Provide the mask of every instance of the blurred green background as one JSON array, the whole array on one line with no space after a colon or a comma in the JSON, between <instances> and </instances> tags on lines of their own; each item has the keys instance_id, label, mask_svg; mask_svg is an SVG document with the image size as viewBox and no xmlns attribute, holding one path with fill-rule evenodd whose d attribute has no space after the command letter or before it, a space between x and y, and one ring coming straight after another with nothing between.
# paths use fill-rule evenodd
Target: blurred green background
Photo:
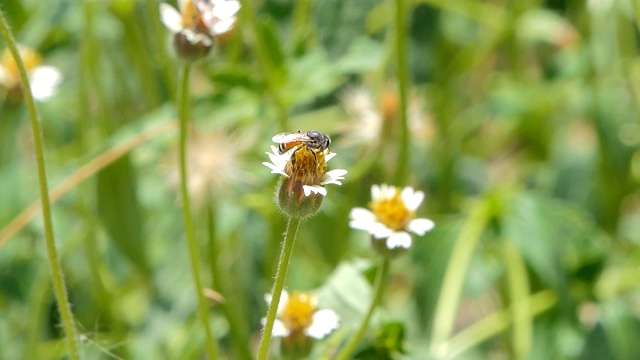
<instances>
[{"instance_id":1,"label":"blurred green background","mask_svg":"<svg viewBox=\"0 0 640 360\"><path fill-rule=\"evenodd\" d=\"M287 281L288 290L309 290L319 295L321 307L334 309L342 317L342 328L315 346L312 358L329 358L338 345L352 334L370 303L371 285L379 259L365 234L347 228L350 208L367 206L371 184L410 185L427 193L417 216L435 219L437 229L418 239L408 254L394 260L383 304L356 356L365 359L459 358L464 359L640 359L640 79L639 36L640 6L634 0L557 0L539 1L405 0L406 13L400 25L394 15L396 2L367 0L269 0L244 3L234 32L218 39L214 53L194 66L191 79L193 103L189 151L190 178L205 285L225 296L225 303L211 306L211 325L225 359L249 359L254 353L266 307L262 295L270 291L285 220L272 202L276 178L263 166L273 133L316 129L333 136L332 150L338 154L329 166L350 170L342 187L330 186L320 214L302 224ZM57 66L65 77L54 97L38 104L44 133L49 186L65 185L53 207L54 230L85 359L202 359L204 338L188 260L177 187L176 79L179 67L155 0L69 1L3 0L1 5L19 42L40 52L43 64ZM3 90L0 99L0 359L64 359L63 335L54 299L39 209L23 223L13 221L39 198L30 124L21 98ZM397 156L401 148L399 87L408 93L409 159L406 183L397 183ZM398 83L397 25L406 30L408 84ZM457 294L450 279L461 278L462 292ZM447 344L434 350L434 340ZM442 308L454 304L451 315Z\"/></svg>"}]
</instances>

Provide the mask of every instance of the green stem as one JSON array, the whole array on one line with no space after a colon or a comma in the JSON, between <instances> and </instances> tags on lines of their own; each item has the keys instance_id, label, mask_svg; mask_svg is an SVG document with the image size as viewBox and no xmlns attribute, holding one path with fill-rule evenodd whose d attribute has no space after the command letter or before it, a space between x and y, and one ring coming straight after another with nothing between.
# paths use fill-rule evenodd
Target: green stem
<instances>
[{"instance_id":1,"label":"green stem","mask_svg":"<svg viewBox=\"0 0 640 360\"><path fill-rule=\"evenodd\" d=\"M453 247L452 254L445 273L443 281L443 287L439 295L434 321L431 344L433 354L437 355L447 351L444 345L452 334L454 324L458 305L462 292L465 277L477 244L489 218L489 206L488 202L485 198L474 206L462 227Z\"/></svg>"},{"instance_id":2,"label":"green stem","mask_svg":"<svg viewBox=\"0 0 640 360\"><path fill-rule=\"evenodd\" d=\"M507 275L507 283L511 308L512 330L512 338L511 345L513 349L513 359L526 359L531 350L532 342L533 320L528 308L529 284L525 262L517 248L511 241L505 240L503 243L503 254Z\"/></svg>"},{"instance_id":3,"label":"green stem","mask_svg":"<svg viewBox=\"0 0 640 360\"><path fill-rule=\"evenodd\" d=\"M225 297L225 301L218 306L227 319L229 326L230 343L232 344L235 350L235 358L240 359L252 359L251 349L245 345L249 343L248 336L248 331L244 325L248 322L242 317L244 304L236 300L242 297L237 296L237 290L230 286L223 287L224 283L222 277L226 274L219 267L218 260L221 250L218 245L218 240L215 232L216 228L216 219L213 196L210 193L207 203L207 213L208 235L210 267L212 282L212 289L219 291ZM225 269L227 273L233 269Z\"/></svg>"},{"instance_id":4,"label":"green stem","mask_svg":"<svg viewBox=\"0 0 640 360\"><path fill-rule=\"evenodd\" d=\"M400 128L401 126L397 166L395 177L396 184L404 184L407 180L409 160L409 131L407 111L408 95L409 72L407 60L406 28L407 26L404 0L396 0L396 12L395 16L396 36L397 73L399 92L400 106L399 111Z\"/></svg>"},{"instance_id":5,"label":"green stem","mask_svg":"<svg viewBox=\"0 0 640 360\"><path fill-rule=\"evenodd\" d=\"M371 319L375 311L381 302L387 279L390 267L390 259L385 256L381 268L377 274L375 286L375 292L373 300L367 313L361 324L359 329L355 335L351 339L340 353L336 357L337 360L348 360L359 344L368 329Z\"/></svg>"},{"instance_id":6,"label":"green stem","mask_svg":"<svg viewBox=\"0 0 640 360\"><path fill-rule=\"evenodd\" d=\"M259 348L257 360L266 360L268 357L270 342L272 334L273 325L275 321L278 307L283 289L290 260L297 232L301 219L297 218L290 218L288 224L277 270L275 282L273 287L271 300L268 308L266 321Z\"/></svg>"},{"instance_id":7,"label":"green stem","mask_svg":"<svg viewBox=\"0 0 640 360\"><path fill-rule=\"evenodd\" d=\"M279 64L274 64L270 55L269 45L265 39L254 6L255 1L249 0L241 1L243 12L248 20L253 32L257 57L264 72L269 94L272 98L278 115L279 125L282 131L290 131L289 126L289 116L286 103L283 98L280 83L285 76L285 72Z\"/></svg>"},{"instance_id":8,"label":"green stem","mask_svg":"<svg viewBox=\"0 0 640 360\"><path fill-rule=\"evenodd\" d=\"M48 189L42 135L39 119L27 74L25 66L12 33L2 10L0 8L0 31L17 65L19 72L32 129L38 174L44 226L46 248L52 274L53 286L58 308L66 338L69 358L73 360L79 359L76 330L62 270L56 249L51 216L51 207Z\"/></svg>"},{"instance_id":9,"label":"green stem","mask_svg":"<svg viewBox=\"0 0 640 360\"><path fill-rule=\"evenodd\" d=\"M185 63L182 75L178 96L178 105L180 129L179 140L179 161L181 182L180 187L182 202L183 217L192 273L198 302L199 315L202 321L205 333L205 339L206 347L209 359L217 359L217 344L214 339L210 328L208 307L204 297L198 258L198 249L195 231L195 227L191 210L190 200L187 183L188 178L187 173L187 160L186 147L188 128L188 124L190 116L189 97L189 77L191 66Z\"/></svg>"},{"instance_id":10,"label":"green stem","mask_svg":"<svg viewBox=\"0 0 640 360\"><path fill-rule=\"evenodd\" d=\"M512 319L513 309L502 309L488 316L458 333L449 340L446 345L447 350L446 354L441 358L458 358L461 354L470 349L499 334L507 329L514 319ZM551 290L545 290L530 296L522 300L523 304L518 304L526 308L527 316L532 318L552 308L557 302L557 295Z\"/></svg>"}]
</instances>

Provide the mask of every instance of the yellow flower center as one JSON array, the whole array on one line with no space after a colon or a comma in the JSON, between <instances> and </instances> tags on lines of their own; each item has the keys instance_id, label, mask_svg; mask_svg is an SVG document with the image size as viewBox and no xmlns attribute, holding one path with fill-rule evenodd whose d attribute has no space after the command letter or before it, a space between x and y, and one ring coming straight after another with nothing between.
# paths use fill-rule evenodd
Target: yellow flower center
<instances>
[{"instance_id":1,"label":"yellow flower center","mask_svg":"<svg viewBox=\"0 0 640 360\"><path fill-rule=\"evenodd\" d=\"M41 61L40 55L34 51L20 46L19 51L23 61L26 69L28 73L40 65ZM19 73L17 64L12 55L7 48L4 52L0 61L0 63L5 70L15 79L19 79Z\"/></svg>"},{"instance_id":2,"label":"yellow flower center","mask_svg":"<svg viewBox=\"0 0 640 360\"><path fill-rule=\"evenodd\" d=\"M376 219L392 230L399 230L404 229L413 218L414 218L415 214L407 208L400 196L400 190L397 189L393 197L389 199L382 199L371 203L370 207L375 215Z\"/></svg>"},{"instance_id":3,"label":"yellow flower center","mask_svg":"<svg viewBox=\"0 0 640 360\"><path fill-rule=\"evenodd\" d=\"M325 153L308 147L305 145L301 145L299 149L295 151L292 157L285 167L285 172L293 179L300 182L304 185L319 185L323 176L327 173L327 165L325 159Z\"/></svg>"},{"instance_id":4,"label":"yellow flower center","mask_svg":"<svg viewBox=\"0 0 640 360\"><path fill-rule=\"evenodd\" d=\"M290 296L288 301L281 316L281 320L286 328L291 332L300 332L302 331L311 325L316 308L312 297L306 293L296 292Z\"/></svg>"}]
</instances>

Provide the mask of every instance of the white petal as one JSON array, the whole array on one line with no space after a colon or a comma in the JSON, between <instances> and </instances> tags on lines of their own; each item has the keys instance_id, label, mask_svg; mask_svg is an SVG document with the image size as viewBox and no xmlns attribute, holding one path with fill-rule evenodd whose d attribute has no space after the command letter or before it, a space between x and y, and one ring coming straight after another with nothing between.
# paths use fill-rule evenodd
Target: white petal
<instances>
[{"instance_id":1,"label":"white petal","mask_svg":"<svg viewBox=\"0 0 640 360\"><path fill-rule=\"evenodd\" d=\"M241 6L239 2L234 0L228 1L214 1L214 12L215 16L219 19L227 19L233 17L239 11Z\"/></svg>"},{"instance_id":2,"label":"white petal","mask_svg":"<svg viewBox=\"0 0 640 360\"><path fill-rule=\"evenodd\" d=\"M211 32L215 35L219 35L227 32L232 29L233 26L237 18L233 17L231 18L215 21L212 27L210 27Z\"/></svg>"},{"instance_id":3,"label":"white petal","mask_svg":"<svg viewBox=\"0 0 640 360\"><path fill-rule=\"evenodd\" d=\"M401 248L408 249L411 247L412 241L411 236L406 232L394 232L391 236L387 238L386 242L387 248L392 249L399 247Z\"/></svg>"},{"instance_id":4,"label":"white petal","mask_svg":"<svg viewBox=\"0 0 640 360\"><path fill-rule=\"evenodd\" d=\"M375 222L375 215L370 211L366 209L362 208L353 208L350 213L351 220L349 224L350 228L368 231L372 227Z\"/></svg>"},{"instance_id":5,"label":"white petal","mask_svg":"<svg viewBox=\"0 0 640 360\"><path fill-rule=\"evenodd\" d=\"M274 322L272 330L272 337L284 337L288 336L290 332L289 331L285 326L283 322L277 319Z\"/></svg>"},{"instance_id":6,"label":"white petal","mask_svg":"<svg viewBox=\"0 0 640 360\"><path fill-rule=\"evenodd\" d=\"M160 14L161 20L167 29L174 33L179 33L182 29L183 31L182 18L179 12L173 7L166 3L160 3Z\"/></svg>"},{"instance_id":7,"label":"white petal","mask_svg":"<svg viewBox=\"0 0 640 360\"><path fill-rule=\"evenodd\" d=\"M281 315L285 308L288 301L289 296L287 291L283 290L281 293L280 300L278 305L277 316ZM270 305L272 298L272 294L265 294L264 296L265 302L266 300L267 305Z\"/></svg>"},{"instance_id":8,"label":"white petal","mask_svg":"<svg viewBox=\"0 0 640 360\"><path fill-rule=\"evenodd\" d=\"M44 100L52 96L55 92L57 87L62 80L62 73L56 68L52 66L41 66L32 70L30 74L31 86L32 93L35 99Z\"/></svg>"},{"instance_id":9,"label":"white petal","mask_svg":"<svg viewBox=\"0 0 640 360\"><path fill-rule=\"evenodd\" d=\"M312 193L319 194L325 196L327 195L327 192L325 188L319 185L310 185L312 186L307 185L303 185L303 189L305 196L309 196Z\"/></svg>"},{"instance_id":10,"label":"white petal","mask_svg":"<svg viewBox=\"0 0 640 360\"><path fill-rule=\"evenodd\" d=\"M367 209L363 208L353 208L350 213L349 217L353 220L357 220L374 222L375 221L375 217L374 213Z\"/></svg>"},{"instance_id":11,"label":"white petal","mask_svg":"<svg viewBox=\"0 0 640 360\"><path fill-rule=\"evenodd\" d=\"M369 229L369 231L372 235L374 238L379 239L387 238L393 234L394 232L386 226L383 224L375 221Z\"/></svg>"},{"instance_id":12,"label":"white petal","mask_svg":"<svg viewBox=\"0 0 640 360\"><path fill-rule=\"evenodd\" d=\"M306 330L305 328L305 334L316 339L322 339L338 327L339 321L339 317L333 310L325 309L316 312L313 316L312 323Z\"/></svg>"},{"instance_id":13,"label":"white petal","mask_svg":"<svg viewBox=\"0 0 640 360\"><path fill-rule=\"evenodd\" d=\"M411 211L415 211L420 205L424 198L424 193L421 191L415 191L410 187L404 188L401 194L401 197L404 202L407 209Z\"/></svg>"},{"instance_id":14,"label":"white petal","mask_svg":"<svg viewBox=\"0 0 640 360\"><path fill-rule=\"evenodd\" d=\"M381 194L381 190L379 185L372 185L371 190L371 197L374 202L375 202L379 199L380 199Z\"/></svg>"},{"instance_id":15,"label":"white petal","mask_svg":"<svg viewBox=\"0 0 640 360\"><path fill-rule=\"evenodd\" d=\"M285 175L283 176L289 177L287 174L278 167L274 165L271 163L266 162L262 162L262 164L270 168L271 169L271 173L276 174Z\"/></svg>"},{"instance_id":16,"label":"white petal","mask_svg":"<svg viewBox=\"0 0 640 360\"><path fill-rule=\"evenodd\" d=\"M396 192L396 187L384 184L382 185L381 186L381 199L391 199L395 196Z\"/></svg>"},{"instance_id":17,"label":"white petal","mask_svg":"<svg viewBox=\"0 0 640 360\"><path fill-rule=\"evenodd\" d=\"M333 158L338 154L335 153L330 153L325 155L325 162L327 162Z\"/></svg>"},{"instance_id":18,"label":"white petal","mask_svg":"<svg viewBox=\"0 0 640 360\"><path fill-rule=\"evenodd\" d=\"M190 43L195 44L199 44L201 43L206 46L210 46L213 44L211 36L206 34L195 31L191 29L182 29L180 32L185 35L185 36Z\"/></svg>"},{"instance_id":19,"label":"white petal","mask_svg":"<svg viewBox=\"0 0 640 360\"><path fill-rule=\"evenodd\" d=\"M321 185L331 184L342 185L340 181L338 180L343 180L345 175L347 174L347 171L342 169L337 169L326 172L322 179Z\"/></svg>"},{"instance_id":20,"label":"white petal","mask_svg":"<svg viewBox=\"0 0 640 360\"><path fill-rule=\"evenodd\" d=\"M411 220L407 227L407 229L420 236L424 235L427 232L431 230L435 227L435 223L432 220L421 218Z\"/></svg>"}]
</instances>

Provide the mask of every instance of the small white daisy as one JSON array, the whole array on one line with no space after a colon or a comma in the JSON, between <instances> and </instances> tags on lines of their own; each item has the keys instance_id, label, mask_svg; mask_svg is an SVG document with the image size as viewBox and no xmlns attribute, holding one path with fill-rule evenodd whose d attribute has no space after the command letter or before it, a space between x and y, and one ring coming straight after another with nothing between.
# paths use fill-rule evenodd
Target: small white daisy
<instances>
[{"instance_id":1,"label":"small white daisy","mask_svg":"<svg viewBox=\"0 0 640 360\"><path fill-rule=\"evenodd\" d=\"M236 15L241 6L239 1L235 0L178 0L179 11L165 3L160 3L160 15L163 23L173 34L184 36L189 43L194 44L200 44L208 48L213 44L213 37L223 34L231 30L237 19Z\"/></svg>"},{"instance_id":2,"label":"small white daisy","mask_svg":"<svg viewBox=\"0 0 640 360\"><path fill-rule=\"evenodd\" d=\"M308 293L302 292L294 292L290 297L287 291L283 291L278 306L277 313L277 317L274 323L272 334L273 337L297 337L302 335L316 339L321 339L327 336L339 326L339 317L333 310L327 309L318 309L318 302L316 297ZM271 301L271 295L269 294L264 296L268 305ZM262 318L263 325L267 319Z\"/></svg>"},{"instance_id":3,"label":"small white daisy","mask_svg":"<svg viewBox=\"0 0 640 360\"><path fill-rule=\"evenodd\" d=\"M395 186L383 185L373 185L371 189L372 199L370 206L371 210L360 208L353 208L350 214L350 228L368 231L374 239L384 241L387 249L391 250L396 248L409 249L413 243L409 231L420 236L433 229L435 225L432 220L421 218L415 218L415 212L425 197L422 191L415 191L409 186L401 190Z\"/></svg>"},{"instance_id":4,"label":"small white daisy","mask_svg":"<svg viewBox=\"0 0 640 360\"><path fill-rule=\"evenodd\" d=\"M37 100L42 101L46 100L55 94L58 87L62 81L62 74L58 68L51 66L47 66L41 65L41 56L33 50L23 46L19 46L19 51L27 71L28 76L33 97ZM13 57L9 51L5 50L0 61L0 86L10 91L17 89L21 86L19 73L17 65Z\"/></svg>"},{"instance_id":5,"label":"small white daisy","mask_svg":"<svg viewBox=\"0 0 640 360\"><path fill-rule=\"evenodd\" d=\"M315 151L315 155L311 153L313 150L297 146L282 154L279 153L278 148L272 145L271 152L266 152L271 161L261 163L271 169L271 173L283 175L288 178L295 178L295 181L300 181L305 196L309 196L312 194L318 194L326 196L327 192L324 186L329 184L342 185L341 181L347 173L347 170L335 169L327 172L326 163L337 155L334 153L330 153L328 149L323 151ZM296 157L295 165L291 165L291 161L292 157Z\"/></svg>"}]
</instances>

